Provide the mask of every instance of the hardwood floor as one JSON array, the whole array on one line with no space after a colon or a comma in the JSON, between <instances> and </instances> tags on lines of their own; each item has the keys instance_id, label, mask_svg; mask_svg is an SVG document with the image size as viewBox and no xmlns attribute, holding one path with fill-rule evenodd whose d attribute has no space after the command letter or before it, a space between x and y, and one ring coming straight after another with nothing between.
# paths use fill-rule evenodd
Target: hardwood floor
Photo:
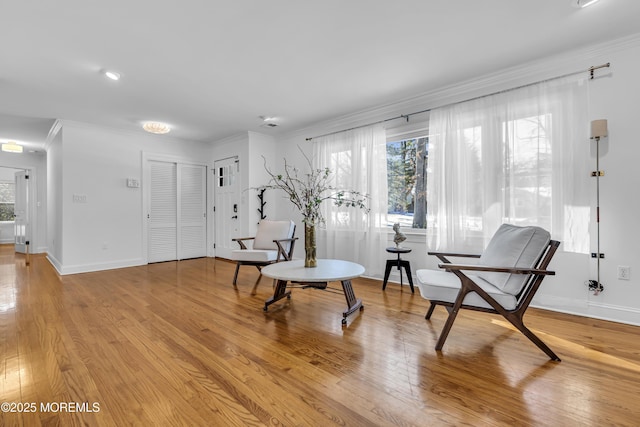
<instances>
[{"instance_id":1,"label":"hardwood floor","mask_svg":"<svg viewBox=\"0 0 640 427\"><path fill-rule=\"evenodd\" d=\"M0 402L14 402L0 413L0 425L87 425L94 426L151 425L242 426L247 425L326 426L539 425L562 426L638 425L640 418L640 328L620 324L531 309L525 319L564 361L550 362L545 354L497 316L471 312L461 312L440 355L433 349L447 312L439 307L430 322L424 319L428 302L391 282L383 293L380 281L354 279L355 295L363 300L365 310L350 316L348 326L341 326L341 313L347 307L343 295L311 289L293 289L292 300L274 304L265 314L261 307L272 292L271 281L264 277L256 287L257 270L241 267L236 290L231 284L235 265L222 260L202 259L59 277L43 256L33 256L27 268L21 255L14 256L11 246L0 248Z\"/></svg>"}]
</instances>

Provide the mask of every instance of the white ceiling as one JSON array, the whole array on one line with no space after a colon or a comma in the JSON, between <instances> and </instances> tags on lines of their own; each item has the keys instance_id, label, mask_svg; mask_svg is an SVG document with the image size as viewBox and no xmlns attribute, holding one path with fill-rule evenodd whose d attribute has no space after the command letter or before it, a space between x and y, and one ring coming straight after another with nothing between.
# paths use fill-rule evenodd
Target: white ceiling
<instances>
[{"instance_id":1,"label":"white ceiling","mask_svg":"<svg viewBox=\"0 0 640 427\"><path fill-rule=\"evenodd\" d=\"M160 0L63 0L55 1L5 1L0 8L0 117L0 139L14 139L28 143L41 143L56 118L138 130L143 120L159 120L172 124L174 137L207 142L249 130L271 133L286 132L335 117L409 98L450 84L565 51L640 32L640 0L604 0L586 9L573 8L569 0L323 0L319 1L285 0L187 0L179 1ZM110 68L122 74L120 82L108 81L99 72ZM278 117L278 128L262 128L261 115Z\"/></svg>"}]
</instances>

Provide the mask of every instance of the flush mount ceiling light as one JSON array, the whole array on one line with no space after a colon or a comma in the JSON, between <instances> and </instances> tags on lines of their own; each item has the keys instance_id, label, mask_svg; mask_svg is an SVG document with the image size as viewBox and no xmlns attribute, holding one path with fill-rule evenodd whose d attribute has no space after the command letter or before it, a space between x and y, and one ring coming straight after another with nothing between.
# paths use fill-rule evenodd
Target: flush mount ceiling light
<instances>
[{"instance_id":1,"label":"flush mount ceiling light","mask_svg":"<svg viewBox=\"0 0 640 427\"><path fill-rule=\"evenodd\" d=\"M114 81L118 81L121 77L121 74L115 71L109 70L102 70L102 73L109 79Z\"/></svg>"},{"instance_id":2,"label":"flush mount ceiling light","mask_svg":"<svg viewBox=\"0 0 640 427\"><path fill-rule=\"evenodd\" d=\"M580 8L584 8L594 4L595 3L600 0L571 0L572 5L575 7Z\"/></svg>"},{"instance_id":3,"label":"flush mount ceiling light","mask_svg":"<svg viewBox=\"0 0 640 427\"><path fill-rule=\"evenodd\" d=\"M12 153L22 153L23 151L23 146L17 144L17 143L13 141L9 141L7 142L2 144L1 149L2 151Z\"/></svg>"},{"instance_id":4,"label":"flush mount ceiling light","mask_svg":"<svg viewBox=\"0 0 640 427\"><path fill-rule=\"evenodd\" d=\"M148 132L156 134L164 134L169 133L171 129L169 125L164 123L158 122L148 121L150 122L145 122L143 125L143 129Z\"/></svg>"}]
</instances>

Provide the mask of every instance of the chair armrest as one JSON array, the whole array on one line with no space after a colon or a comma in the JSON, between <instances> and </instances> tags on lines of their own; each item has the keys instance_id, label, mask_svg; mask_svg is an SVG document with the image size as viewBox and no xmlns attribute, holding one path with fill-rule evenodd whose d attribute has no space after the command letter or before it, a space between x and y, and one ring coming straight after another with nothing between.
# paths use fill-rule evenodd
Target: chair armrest
<instances>
[{"instance_id":1,"label":"chair armrest","mask_svg":"<svg viewBox=\"0 0 640 427\"><path fill-rule=\"evenodd\" d=\"M476 258L480 258L481 255L475 254L454 253L452 252L439 252L431 251L426 253L428 253L428 255L432 255L436 256L439 260L445 263L450 263L449 259L447 259L447 256L452 257L457 257Z\"/></svg>"},{"instance_id":2,"label":"chair armrest","mask_svg":"<svg viewBox=\"0 0 640 427\"><path fill-rule=\"evenodd\" d=\"M232 238L232 241L236 241L251 240L256 238L254 237L242 237L240 238Z\"/></svg>"},{"instance_id":3,"label":"chair armrest","mask_svg":"<svg viewBox=\"0 0 640 427\"><path fill-rule=\"evenodd\" d=\"M247 248L245 244L244 243L245 240L253 240L256 238L254 237L244 237L240 238L232 238L232 241L238 242L239 245L242 250L247 250Z\"/></svg>"},{"instance_id":4,"label":"chair armrest","mask_svg":"<svg viewBox=\"0 0 640 427\"><path fill-rule=\"evenodd\" d=\"M462 257L475 258L479 258L482 256L479 254L468 254L462 253L442 252L430 251L426 254L437 256L442 255L440 256Z\"/></svg>"},{"instance_id":5,"label":"chair armrest","mask_svg":"<svg viewBox=\"0 0 640 427\"><path fill-rule=\"evenodd\" d=\"M291 261L291 257L295 243L295 242L299 238L295 237L291 237L293 238L277 239L272 241L277 245L278 249L278 254L277 259L279 262L281 255L285 261ZM282 245L284 241L285 242L291 242L288 254Z\"/></svg>"},{"instance_id":6,"label":"chair armrest","mask_svg":"<svg viewBox=\"0 0 640 427\"><path fill-rule=\"evenodd\" d=\"M480 271L500 272L516 274L527 274L550 275L555 275L555 271L537 269L533 268L509 267L502 267L479 265L452 264L448 263L439 263L438 267L448 270L457 270Z\"/></svg>"},{"instance_id":7,"label":"chair armrest","mask_svg":"<svg viewBox=\"0 0 640 427\"><path fill-rule=\"evenodd\" d=\"M274 243L281 242L291 242L299 239L296 237L292 238L278 239L273 240Z\"/></svg>"}]
</instances>

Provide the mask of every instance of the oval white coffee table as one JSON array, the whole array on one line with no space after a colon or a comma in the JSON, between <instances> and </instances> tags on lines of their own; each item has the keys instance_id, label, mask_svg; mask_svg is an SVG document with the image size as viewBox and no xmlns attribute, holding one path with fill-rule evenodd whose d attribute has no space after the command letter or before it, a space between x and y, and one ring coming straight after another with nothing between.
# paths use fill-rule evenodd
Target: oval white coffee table
<instances>
[{"instance_id":1,"label":"oval white coffee table","mask_svg":"<svg viewBox=\"0 0 640 427\"><path fill-rule=\"evenodd\" d=\"M362 301L356 298L351 283L351 279L361 276L365 270L363 266L349 261L330 259L317 259L317 267L309 268L304 268L304 260L297 260L274 263L262 268L261 274L277 281L273 296L265 301L264 311L268 311L268 306L283 298L291 298L291 291L286 290L288 282L295 283L304 288L326 289L328 282L340 281L342 286L348 307L343 313L342 325L345 325L347 316L363 308Z\"/></svg>"}]
</instances>

